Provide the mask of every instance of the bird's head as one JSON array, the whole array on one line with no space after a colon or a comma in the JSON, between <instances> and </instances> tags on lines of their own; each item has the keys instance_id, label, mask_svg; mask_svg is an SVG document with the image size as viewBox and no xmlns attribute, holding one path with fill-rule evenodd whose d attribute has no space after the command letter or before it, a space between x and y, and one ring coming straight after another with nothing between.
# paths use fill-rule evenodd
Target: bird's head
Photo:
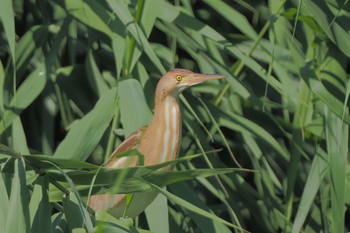
<instances>
[{"instance_id":1,"label":"bird's head","mask_svg":"<svg viewBox=\"0 0 350 233\"><path fill-rule=\"evenodd\" d=\"M211 80L223 78L225 77L223 75L211 74L206 74L194 73L188 70L182 69L173 69L165 74L159 81L157 86L156 93L156 97L158 101L163 99L167 96L171 96L176 97L183 91L189 87L202 83L208 80Z\"/></svg>"}]
</instances>

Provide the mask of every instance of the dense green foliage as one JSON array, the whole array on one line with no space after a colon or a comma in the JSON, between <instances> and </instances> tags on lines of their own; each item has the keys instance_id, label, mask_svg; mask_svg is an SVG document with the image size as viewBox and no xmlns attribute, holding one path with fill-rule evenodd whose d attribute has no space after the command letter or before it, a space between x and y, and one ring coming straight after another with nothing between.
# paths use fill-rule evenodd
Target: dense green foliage
<instances>
[{"instance_id":1,"label":"dense green foliage","mask_svg":"<svg viewBox=\"0 0 350 233\"><path fill-rule=\"evenodd\" d=\"M348 149L350 119L348 101L350 91L349 72L350 42L350 4L348 0L292 0L247 1L193 0L148 0L0 0L0 170L0 224L2 232L205 232L350 232L350 171ZM170 172L158 171L159 166L108 170L93 164L101 164L121 141L135 129L149 122L152 117L154 91L158 78L173 67L184 68L203 73L218 73L226 75L226 79L211 82L188 90L180 98L183 111L183 136L179 160L175 160L176 169ZM88 194L99 192L134 192L152 189L159 189L162 194L138 219L115 219L101 211L92 217L85 208Z\"/></svg>"}]
</instances>

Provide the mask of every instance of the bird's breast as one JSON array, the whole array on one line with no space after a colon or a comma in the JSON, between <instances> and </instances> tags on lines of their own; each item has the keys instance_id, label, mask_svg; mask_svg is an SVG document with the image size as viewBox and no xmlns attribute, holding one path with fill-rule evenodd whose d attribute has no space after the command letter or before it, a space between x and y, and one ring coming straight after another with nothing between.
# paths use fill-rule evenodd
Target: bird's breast
<instances>
[{"instance_id":1,"label":"bird's breast","mask_svg":"<svg viewBox=\"0 0 350 233\"><path fill-rule=\"evenodd\" d=\"M161 163L175 159L177 157L181 134L181 122L180 109L177 100L169 99L171 100L164 100L164 103L156 109L154 119L148 127L148 130L144 133L145 140L142 140L140 144L138 149L145 157L145 165L149 165Z\"/></svg>"}]
</instances>

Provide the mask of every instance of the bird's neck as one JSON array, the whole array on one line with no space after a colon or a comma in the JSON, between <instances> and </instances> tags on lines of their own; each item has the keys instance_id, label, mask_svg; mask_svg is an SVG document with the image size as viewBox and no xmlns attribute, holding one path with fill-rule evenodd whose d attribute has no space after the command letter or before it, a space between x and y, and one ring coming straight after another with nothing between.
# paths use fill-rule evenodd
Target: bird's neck
<instances>
[{"instance_id":1,"label":"bird's neck","mask_svg":"<svg viewBox=\"0 0 350 233\"><path fill-rule=\"evenodd\" d=\"M154 118L151 124L153 129L159 132L159 133L155 135L159 135L156 142L160 143L161 149L160 162L168 161L176 158L177 157L181 134L181 117L180 108L177 97L170 96L166 96L160 101L156 103L155 110Z\"/></svg>"}]
</instances>

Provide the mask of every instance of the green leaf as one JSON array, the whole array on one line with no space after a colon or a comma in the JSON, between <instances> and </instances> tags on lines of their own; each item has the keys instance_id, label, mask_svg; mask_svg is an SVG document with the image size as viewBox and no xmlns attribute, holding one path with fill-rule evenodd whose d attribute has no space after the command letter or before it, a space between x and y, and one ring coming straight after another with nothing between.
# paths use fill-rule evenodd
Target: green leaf
<instances>
[{"instance_id":1,"label":"green leaf","mask_svg":"<svg viewBox=\"0 0 350 233\"><path fill-rule=\"evenodd\" d=\"M86 25L98 31L102 32L111 37L113 31L109 28L108 23L110 20L111 14L102 7L99 2L88 0L84 1L80 0L64 0L64 7L68 12L70 14L77 19Z\"/></svg>"},{"instance_id":2,"label":"green leaf","mask_svg":"<svg viewBox=\"0 0 350 233\"><path fill-rule=\"evenodd\" d=\"M199 155L188 156L172 161L155 165L143 167L134 167L119 169L110 169L104 168L98 169L98 166L87 164L89 163L80 162L73 160L66 160L49 156L44 156L26 155L24 157L28 165L38 171L45 172L53 180L58 181L67 182L67 177L73 181L71 185L76 184L79 190L88 190L92 181L98 172L94 185L96 189L104 187L112 187L115 183L115 177L125 176L125 178L118 189L118 193L127 193L150 190L150 186L145 181L154 183L160 186L163 186L185 180L190 180L199 177L205 177L233 172L240 171L246 171L251 172L250 170L233 168L213 169L200 169L181 171L168 171L156 170L164 167L173 166L177 163L187 161L196 157ZM60 167L60 169L65 169L65 173L56 170Z\"/></svg>"},{"instance_id":3,"label":"green leaf","mask_svg":"<svg viewBox=\"0 0 350 233\"><path fill-rule=\"evenodd\" d=\"M337 15L333 15L329 8L330 7L325 0L325 2L320 2L312 0L305 0L302 5L304 10L308 13L312 15L326 34L331 41L348 57L350 57L350 37L348 32L350 28L347 24L340 24L337 19ZM343 9L337 9L340 11Z\"/></svg>"},{"instance_id":4,"label":"green leaf","mask_svg":"<svg viewBox=\"0 0 350 233\"><path fill-rule=\"evenodd\" d=\"M240 230L244 230L238 228L233 224L209 212L205 211L202 209L184 200L169 192L164 189L157 186L158 185L151 184L152 188L153 187L168 198L171 201L191 211L214 221L216 221L220 223L222 223L233 228L239 229Z\"/></svg>"},{"instance_id":5,"label":"green leaf","mask_svg":"<svg viewBox=\"0 0 350 233\"><path fill-rule=\"evenodd\" d=\"M0 223L4 230L5 229L7 228L7 220L10 204L6 186L4 182L4 179L5 175L1 175L0 178L0 198L2 201L1 206L2 204L2 208L0 208Z\"/></svg>"},{"instance_id":6,"label":"green leaf","mask_svg":"<svg viewBox=\"0 0 350 233\"><path fill-rule=\"evenodd\" d=\"M218 121L221 125L237 131L239 131L243 133L248 133L252 134L256 136L261 140L267 143L268 144L282 155L285 157L289 157L288 152L283 148L281 146L272 135L259 125L237 114L230 113L226 114L222 112L218 109L215 110L210 107L208 108L212 109L210 111L214 114L216 119L220 119ZM218 114L219 111L222 114Z\"/></svg>"},{"instance_id":7,"label":"green leaf","mask_svg":"<svg viewBox=\"0 0 350 233\"><path fill-rule=\"evenodd\" d=\"M13 138L13 148L21 154L29 154L29 150L27 144L27 142L25 134L20 117L16 118L15 118L12 124L12 128L13 134L12 132Z\"/></svg>"},{"instance_id":8,"label":"green leaf","mask_svg":"<svg viewBox=\"0 0 350 233\"><path fill-rule=\"evenodd\" d=\"M329 170L329 158L327 154L319 148L317 152L314 157L307 180L304 187L301 198L294 221L292 228L292 233L299 233L301 230L304 222L307 216L311 209L311 207L325 175Z\"/></svg>"},{"instance_id":9,"label":"green leaf","mask_svg":"<svg viewBox=\"0 0 350 233\"><path fill-rule=\"evenodd\" d=\"M30 214L31 220L31 232L51 232L51 209L48 197L48 181L47 177L38 177L36 184L35 183L34 188L29 205Z\"/></svg>"},{"instance_id":10,"label":"green leaf","mask_svg":"<svg viewBox=\"0 0 350 233\"><path fill-rule=\"evenodd\" d=\"M67 221L63 212L60 212L55 214L51 216L52 220L52 226L53 232L58 233L64 233L66 228L67 228ZM60 200L61 202L61 197Z\"/></svg>"},{"instance_id":11,"label":"green leaf","mask_svg":"<svg viewBox=\"0 0 350 233\"><path fill-rule=\"evenodd\" d=\"M121 122L124 128L124 135L127 136L129 135L137 129L149 123L152 118L152 114L147 104L142 87L138 81L134 79L128 79L120 82L118 87L120 100L119 98L121 114Z\"/></svg>"},{"instance_id":12,"label":"green leaf","mask_svg":"<svg viewBox=\"0 0 350 233\"><path fill-rule=\"evenodd\" d=\"M206 233L215 232L230 233L231 231L223 222L215 221L215 220L196 212L192 212L190 206L183 206L190 210L189 216L190 216L192 220L196 223L201 232ZM179 183L171 186L170 188L173 194L187 202L192 204L192 205L197 207L208 213L212 212L203 200L199 199L195 191L190 188L186 183Z\"/></svg>"},{"instance_id":13,"label":"green leaf","mask_svg":"<svg viewBox=\"0 0 350 233\"><path fill-rule=\"evenodd\" d=\"M132 229L133 227L132 232L138 232L133 228L134 223L132 219L130 218L123 218L117 219L106 212L104 211L97 211L95 214L96 221L98 222L97 225L95 232L96 233L110 232L127 233L131 232L131 227Z\"/></svg>"},{"instance_id":14,"label":"green leaf","mask_svg":"<svg viewBox=\"0 0 350 233\"><path fill-rule=\"evenodd\" d=\"M107 2L112 9L116 15L127 29L128 31L134 39L137 44L138 48L146 53L146 54L158 70L162 74L166 72L158 57L156 55L150 44L147 39L147 36L145 35L143 30L135 23L134 24L134 19L129 10L126 4L117 1L107 0ZM133 63L132 67L130 67L130 71L132 70L134 65L136 64L136 59ZM158 4L153 3L153 7L158 7ZM134 58L138 59L136 56Z\"/></svg>"},{"instance_id":15,"label":"green leaf","mask_svg":"<svg viewBox=\"0 0 350 233\"><path fill-rule=\"evenodd\" d=\"M11 156L15 158L21 158L21 155L17 152L11 148L6 146L2 144L0 144L0 154L6 156L6 157Z\"/></svg>"},{"instance_id":16,"label":"green leaf","mask_svg":"<svg viewBox=\"0 0 350 233\"><path fill-rule=\"evenodd\" d=\"M88 54L85 64L85 67L87 71L86 74L91 87L92 87L97 96L100 97L109 90L109 88L98 69L98 68L93 56L92 51L89 51Z\"/></svg>"},{"instance_id":17,"label":"green leaf","mask_svg":"<svg viewBox=\"0 0 350 233\"><path fill-rule=\"evenodd\" d=\"M44 65L40 65L28 76L18 89L15 96L12 99L9 107L5 111L3 117L0 122L0 135L11 125L14 119L20 115L22 111L28 107L39 95L43 90L46 84L47 79L46 78L46 71Z\"/></svg>"},{"instance_id":18,"label":"green leaf","mask_svg":"<svg viewBox=\"0 0 350 233\"><path fill-rule=\"evenodd\" d=\"M99 142L105 131L108 127L112 119L113 115L113 110L115 106L116 94L116 88L110 90L106 93L101 98L96 104L94 108L85 116L81 119L73 123L70 130L64 140L60 144L54 154L55 157L60 158L72 159L76 160L85 161L95 148Z\"/></svg>"},{"instance_id":19,"label":"green leaf","mask_svg":"<svg viewBox=\"0 0 350 233\"><path fill-rule=\"evenodd\" d=\"M4 230L8 233L19 232L30 232L30 227L29 204L29 198L28 191L26 185L26 176L25 167L22 159L16 159L14 164L15 168L14 174L10 196L10 201L9 206L11 206L8 212L6 227Z\"/></svg>"},{"instance_id":20,"label":"green leaf","mask_svg":"<svg viewBox=\"0 0 350 233\"><path fill-rule=\"evenodd\" d=\"M151 231L155 233L168 233L170 229L169 228L169 224L168 207L167 198L163 195L158 195L153 201L145 210L145 212L148 224Z\"/></svg>"},{"instance_id":21,"label":"green leaf","mask_svg":"<svg viewBox=\"0 0 350 233\"><path fill-rule=\"evenodd\" d=\"M15 56L16 60L16 64L17 74L19 79L22 78L29 63L36 57L35 54L43 43L47 40L48 32L49 34L48 28L45 24L45 26L41 25L37 25L33 26L21 37L16 46L16 52Z\"/></svg>"},{"instance_id":22,"label":"green leaf","mask_svg":"<svg viewBox=\"0 0 350 233\"><path fill-rule=\"evenodd\" d=\"M15 30L14 13L13 9L12 2L11 0L0 0L0 5L2 6L0 10L0 17L5 32L6 38L8 45L9 45L11 58L13 62L14 68L15 66Z\"/></svg>"},{"instance_id":23,"label":"green leaf","mask_svg":"<svg viewBox=\"0 0 350 233\"><path fill-rule=\"evenodd\" d=\"M314 94L321 99L321 101L325 103L330 109L335 114L339 117L343 119L347 124L350 124L350 115L343 112L343 103L340 101L326 89L322 82L318 79L318 76L312 65L311 61L305 64L305 65L301 70L300 72L302 77L309 87Z\"/></svg>"},{"instance_id":24,"label":"green leaf","mask_svg":"<svg viewBox=\"0 0 350 233\"><path fill-rule=\"evenodd\" d=\"M338 211L343 209L345 205L345 176L346 166L348 154L348 133L349 135L348 125L344 123L341 119L334 115L334 114L330 112L327 116L326 124L327 152L330 159L330 164L331 188L331 207L332 219L334 223L331 227L332 232L344 232L344 225L345 211Z\"/></svg>"},{"instance_id":25,"label":"green leaf","mask_svg":"<svg viewBox=\"0 0 350 233\"><path fill-rule=\"evenodd\" d=\"M257 35L253 28L249 23L245 16L238 11L231 7L223 1L217 0L209 0L211 1L205 0L204 2L214 9L223 17L242 32L248 37L252 39L256 38Z\"/></svg>"},{"instance_id":26,"label":"green leaf","mask_svg":"<svg viewBox=\"0 0 350 233\"><path fill-rule=\"evenodd\" d=\"M87 215L87 213L83 213L82 214L82 210L86 212L85 208L81 206L81 203L77 200L75 195L73 193L63 197L62 203L64 208L64 212L67 220L68 226L71 232L76 229L78 228L82 228L85 224L84 217L83 219L82 215Z\"/></svg>"}]
</instances>

